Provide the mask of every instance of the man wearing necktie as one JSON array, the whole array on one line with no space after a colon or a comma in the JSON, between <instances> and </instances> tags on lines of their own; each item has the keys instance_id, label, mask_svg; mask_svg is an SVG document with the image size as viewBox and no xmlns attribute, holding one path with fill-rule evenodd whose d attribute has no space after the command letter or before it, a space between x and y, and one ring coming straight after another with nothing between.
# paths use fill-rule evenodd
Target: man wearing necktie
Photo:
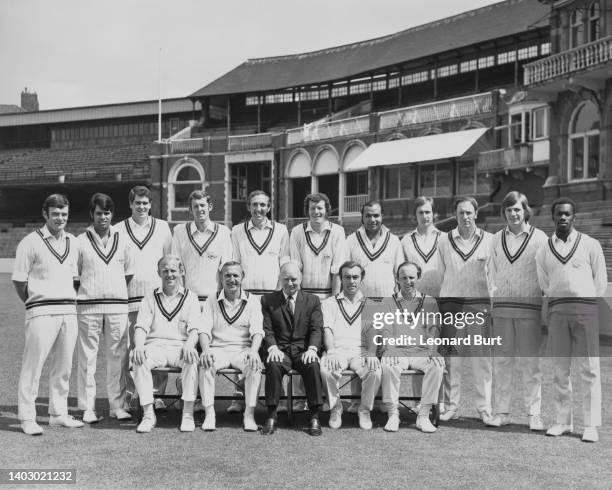
<instances>
[{"instance_id":1,"label":"man wearing necktie","mask_svg":"<svg viewBox=\"0 0 612 490\"><path fill-rule=\"evenodd\" d=\"M314 436L321 435L321 428L318 417L322 399L322 388L318 352L321 346L323 321L320 301L317 296L300 290L302 275L296 262L288 262L282 266L280 272L281 290L264 295L261 299L263 318L265 361L266 375L265 392L268 415L262 433L267 436L275 432L277 424L277 409L282 390L282 378L292 369L298 371L303 379L311 418L308 433Z\"/></svg>"}]
</instances>

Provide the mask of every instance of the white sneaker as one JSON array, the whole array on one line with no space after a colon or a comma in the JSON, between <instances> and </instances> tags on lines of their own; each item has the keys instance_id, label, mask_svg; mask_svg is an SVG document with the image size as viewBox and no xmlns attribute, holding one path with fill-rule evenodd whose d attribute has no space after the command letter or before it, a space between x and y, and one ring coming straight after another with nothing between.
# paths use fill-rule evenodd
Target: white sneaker
<instances>
[{"instance_id":1,"label":"white sneaker","mask_svg":"<svg viewBox=\"0 0 612 490\"><path fill-rule=\"evenodd\" d=\"M372 423L369 410L362 410L361 407L358 411L359 425L361 429L368 430L372 429Z\"/></svg>"},{"instance_id":2,"label":"white sneaker","mask_svg":"<svg viewBox=\"0 0 612 490\"><path fill-rule=\"evenodd\" d=\"M89 424L98 423L103 418L99 418L94 410L85 410L83 414L82 421L85 423Z\"/></svg>"},{"instance_id":3,"label":"white sneaker","mask_svg":"<svg viewBox=\"0 0 612 490\"><path fill-rule=\"evenodd\" d=\"M559 424L555 424L547 430L546 435L555 437L560 436L566 433L571 433L573 429L572 425Z\"/></svg>"},{"instance_id":4,"label":"white sneaker","mask_svg":"<svg viewBox=\"0 0 612 490\"><path fill-rule=\"evenodd\" d=\"M192 413L183 413L180 427L180 431L183 432L193 432L195 429L195 424L194 420L193 415Z\"/></svg>"},{"instance_id":5,"label":"white sneaker","mask_svg":"<svg viewBox=\"0 0 612 490\"><path fill-rule=\"evenodd\" d=\"M347 410L348 413L358 413L358 412L360 405L360 401L358 401L354 400L353 402L352 400Z\"/></svg>"},{"instance_id":6,"label":"white sneaker","mask_svg":"<svg viewBox=\"0 0 612 490\"><path fill-rule=\"evenodd\" d=\"M110 411L110 416L111 418L115 418L118 420L130 420L132 417L130 413L125 410L121 408L119 408L113 411Z\"/></svg>"},{"instance_id":7,"label":"white sneaker","mask_svg":"<svg viewBox=\"0 0 612 490\"><path fill-rule=\"evenodd\" d=\"M43 431L42 427L33 420L26 420L21 422L21 426L22 430L25 434L34 436L35 435L42 435Z\"/></svg>"},{"instance_id":8,"label":"white sneaker","mask_svg":"<svg viewBox=\"0 0 612 490\"><path fill-rule=\"evenodd\" d=\"M582 437L582 441L587 442L598 442L599 440L598 431L596 427L592 426L589 426L585 427L584 432Z\"/></svg>"},{"instance_id":9,"label":"white sneaker","mask_svg":"<svg viewBox=\"0 0 612 490\"><path fill-rule=\"evenodd\" d=\"M441 414L440 413L439 419L442 421L447 421L454 420L459 418L459 416L456 410L446 410L446 411Z\"/></svg>"},{"instance_id":10,"label":"white sneaker","mask_svg":"<svg viewBox=\"0 0 612 490\"><path fill-rule=\"evenodd\" d=\"M386 424L383 429L388 432L397 432L399 429L400 422L399 413L395 412L396 413L390 413Z\"/></svg>"},{"instance_id":11,"label":"white sneaker","mask_svg":"<svg viewBox=\"0 0 612 490\"><path fill-rule=\"evenodd\" d=\"M74 418L70 415L66 414L65 415L55 416L51 415L49 421L49 426L60 426L70 428L79 428L84 426L83 422Z\"/></svg>"},{"instance_id":12,"label":"white sneaker","mask_svg":"<svg viewBox=\"0 0 612 490\"><path fill-rule=\"evenodd\" d=\"M255 432L259 429L253 415L251 414L249 415L245 413L244 417L243 418L243 425L244 431L251 432Z\"/></svg>"},{"instance_id":13,"label":"white sneaker","mask_svg":"<svg viewBox=\"0 0 612 490\"><path fill-rule=\"evenodd\" d=\"M207 431L212 431L216 430L216 415L214 412L210 412L212 413L207 414L203 423L201 427L202 430Z\"/></svg>"},{"instance_id":14,"label":"white sneaker","mask_svg":"<svg viewBox=\"0 0 612 490\"><path fill-rule=\"evenodd\" d=\"M530 415L529 426L530 430L535 431L543 431L544 429L544 424L542 420L540 415L532 415L531 417Z\"/></svg>"},{"instance_id":15,"label":"white sneaker","mask_svg":"<svg viewBox=\"0 0 612 490\"><path fill-rule=\"evenodd\" d=\"M244 411L245 405L243 401L241 400L232 400L230 405L227 407L226 412L229 413L241 413Z\"/></svg>"},{"instance_id":16,"label":"white sneaker","mask_svg":"<svg viewBox=\"0 0 612 490\"><path fill-rule=\"evenodd\" d=\"M332 410L330 410L329 427L333 429L339 429L342 424L342 415L343 409L341 401L338 401Z\"/></svg>"},{"instance_id":17,"label":"white sneaker","mask_svg":"<svg viewBox=\"0 0 612 490\"><path fill-rule=\"evenodd\" d=\"M286 400L280 400L277 406L277 412L280 413L286 413L287 411L287 404Z\"/></svg>"},{"instance_id":18,"label":"white sneaker","mask_svg":"<svg viewBox=\"0 0 612 490\"><path fill-rule=\"evenodd\" d=\"M160 411L168 409L163 399L157 398L155 399L154 400L154 406L155 410L159 410Z\"/></svg>"},{"instance_id":19,"label":"white sneaker","mask_svg":"<svg viewBox=\"0 0 612 490\"><path fill-rule=\"evenodd\" d=\"M509 425L511 424L511 419L509 414L499 414L493 417L492 417L487 414L482 414L483 420L486 426L495 427L499 427Z\"/></svg>"},{"instance_id":20,"label":"white sneaker","mask_svg":"<svg viewBox=\"0 0 612 490\"><path fill-rule=\"evenodd\" d=\"M490 414L486 412L481 412L480 415L482 422L487 426L495 426L491 424L495 423L494 422L495 417L494 417ZM508 424L509 422L509 415L508 417Z\"/></svg>"},{"instance_id":21,"label":"white sneaker","mask_svg":"<svg viewBox=\"0 0 612 490\"><path fill-rule=\"evenodd\" d=\"M152 430L156 425L156 418L153 414L153 416L146 416L142 419L141 423L137 426L136 431L138 433L148 433L152 431Z\"/></svg>"},{"instance_id":22,"label":"white sneaker","mask_svg":"<svg viewBox=\"0 0 612 490\"><path fill-rule=\"evenodd\" d=\"M436 432L437 428L432 424L428 416L424 415L419 415L416 420L416 427L420 430L425 433L431 433Z\"/></svg>"}]
</instances>

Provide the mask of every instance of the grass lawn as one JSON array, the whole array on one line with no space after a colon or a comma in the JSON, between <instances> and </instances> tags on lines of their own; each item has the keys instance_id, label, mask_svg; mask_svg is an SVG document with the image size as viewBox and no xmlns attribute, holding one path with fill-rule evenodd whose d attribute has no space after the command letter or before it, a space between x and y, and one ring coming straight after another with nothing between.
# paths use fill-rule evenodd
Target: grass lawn
<instances>
[{"instance_id":1,"label":"grass lawn","mask_svg":"<svg viewBox=\"0 0 612 490\"><path fill-rule=\"evenodd\" d=\"M344 427L336 431L327 428L327 415L323 415L324 432L322 437L312 438L303 431L308 419L304 414L298 415L296 428L289 428L281 414L281 428L271 438L241 431L241 416L223 414L227 402L218 403L217 432L181 434L178 430L181 414L174 409L158 414L158 427L150 434L135 434L136 422L119 422L106 418L98 424L79 429L48 428L47 423L47 369L43 373L38 406L39 422L46 431L42 437L28 437L21 432L17 415L17 387L23 344L23 310L7 275L0 275L0 372L0 468L56 469L61 468L77 469L77 487L232 487L404 487L595 487L608 488L612 486L612 428L610 422L610 406L612 402L612 347L602 347L602 371L604 423L598 444L581 443L582 419L581 401L576 395L574 408L576 433L568 437L552 438L528 431L521 401L515 396L513 425L497 429L484 428L472 404L469 368L465 371L460 419L442 424L436 434L422 434L414 428L414 417L403 411L400 432L393 434L383 432L386 414L374 413L374 431L359 430L356 415L344 414ZM543 361L545 385L543 391L543 417L547 426L553 423L550 361ZM107 417L104 363L98 360L98 412ZM76 409L75 378L73 370L70 407ZM573 376L574 392L580 392L581 384L578 376ZM259 408L256 417L262 424L266 413ZM220 393L230 389L225 384L217 389ZM201 422L204 414L196 414L196 422Z\"/></svg>"}]
</instances>

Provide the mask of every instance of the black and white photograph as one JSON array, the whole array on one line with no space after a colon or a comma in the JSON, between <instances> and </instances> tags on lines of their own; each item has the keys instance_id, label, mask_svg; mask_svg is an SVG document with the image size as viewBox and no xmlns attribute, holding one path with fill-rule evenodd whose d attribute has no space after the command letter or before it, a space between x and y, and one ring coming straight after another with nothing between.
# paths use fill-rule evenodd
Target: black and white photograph
<instances>
[{"instance_id":1,"label":"black and white photograph","mask_svg":"<svg viewBox=\"0 0 612 490\"><path fill-rule=\"evenodd\" d=\"M612 203L612 0L311 0L307 1L117 0L0 0L0 485L18 488L416 488L609 488L612 484L612 427Z\"/></svg>"}]
</instances>

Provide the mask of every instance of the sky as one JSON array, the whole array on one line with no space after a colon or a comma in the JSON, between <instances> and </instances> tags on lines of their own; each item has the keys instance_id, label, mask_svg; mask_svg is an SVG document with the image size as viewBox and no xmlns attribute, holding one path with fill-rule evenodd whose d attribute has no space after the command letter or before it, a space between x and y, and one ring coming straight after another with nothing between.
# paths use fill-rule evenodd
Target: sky
<instances>
[{"instance_id":1,"label":"sky","mask_svg":"<svg viewBox=\"0 0 612 490\"><path fill-rule=\"evenodd\" d=\"M224 74L247 59L311 51L382 36L462 12L494 3L499 0L216 0L0 0L0 104L20 104L20 93L25 88L37 92L41 110L157 99L161 91L162 98L185 97Z\"/></svg>"}]
</instances>

